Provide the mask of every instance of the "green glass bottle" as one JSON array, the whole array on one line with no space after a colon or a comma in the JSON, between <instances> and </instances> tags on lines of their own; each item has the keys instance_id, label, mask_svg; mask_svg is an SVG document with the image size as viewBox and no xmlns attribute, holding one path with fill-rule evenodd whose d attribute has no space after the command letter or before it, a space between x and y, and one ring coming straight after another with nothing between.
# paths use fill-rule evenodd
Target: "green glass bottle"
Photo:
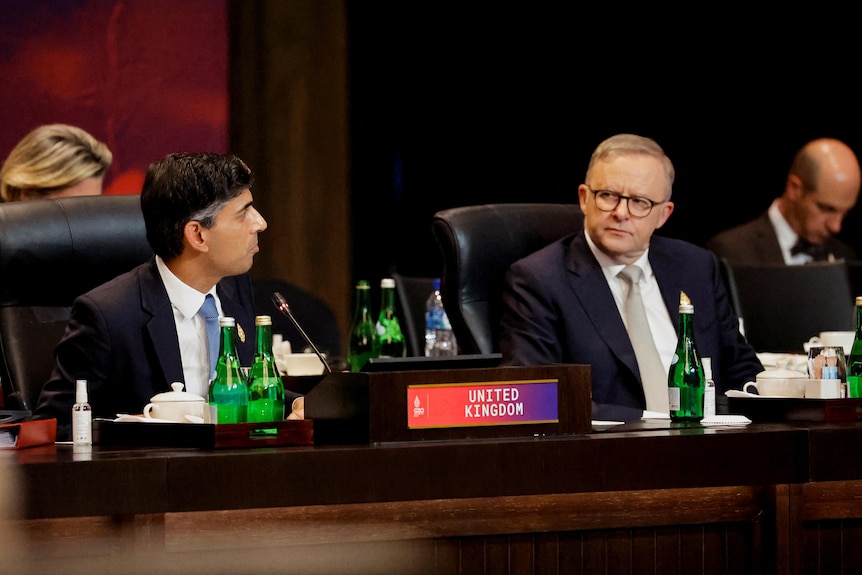
<instances>
[{"instance_id":1,"label":"green glass bottle","mask_svg":"<svg viewBox=\"0 0 862 575\"><path fill-rule=\"evenodd\" d=\"M847 362L847 388L848 397L853 398L862 398L862 296L857 296L855 300L855 334L853 342Z\"/></svg>"},{"instance_id":2,"label":"green glass bottle","mask_svg":"<svg viewBox=\"0 0 862 575\"><path fill-rule=\"evenodd\" d=\"M381 304L376 329L380 345L379 352L379 357L406 357L406 344L395 308L395 282L393 278L383 278L381 282Z\"/></svg>"},{"instance_id":3,"label":"green glass bottle","mask_svg":"<svg viewBox=\"0 0 862 575\"><path fill-rule=\"evenodd\" d=\"M705 377L702 365L696 349L694 334L694 308L685 292L680 292L678 343L669 369L668 380L670 420L676 422L693 422L700 421L703 417Z\"/></svg>"},{"instance_id":4,"label":"green glass bottle","mask_svg":"<svg viewBox=\"0 0 862 575\"><path fill-rule=\"evenodd\" d=\"M210 382L208 395L211 423L222 424L243 423L247 421L247 412L249 395L246 380L241 371L235 343L235 339L237 331L235 317L219 317L220 339L219 354L214 379Z\"/></svg>"},{"instance_id":5,"label":"green glass bottle","mask_svg":"<svg viewBox=\"0 0 862 575\"><path fill-rule=\"evenodd\" d=\"M370 297L370 286L367 280L360 280L356 287L356 308L349 335L348 348L348 362L350 371L359 372L370 358L379 356L379 341L371 312Z\"/></svg>"},{"instance_id":6,"label":"green glass bottle","mask_svg":"<svg viewBox=\"0 0 862 575\"><path fill-rule=\"evenodd\" d=\"M248 417L248 422L261 422L284 421L285 397L284 385L274 359L272 348L272 318L268 314L255 317L256 333L256 354L249 374L248 385L249 394Z\"/></svg>"}]
</instances>

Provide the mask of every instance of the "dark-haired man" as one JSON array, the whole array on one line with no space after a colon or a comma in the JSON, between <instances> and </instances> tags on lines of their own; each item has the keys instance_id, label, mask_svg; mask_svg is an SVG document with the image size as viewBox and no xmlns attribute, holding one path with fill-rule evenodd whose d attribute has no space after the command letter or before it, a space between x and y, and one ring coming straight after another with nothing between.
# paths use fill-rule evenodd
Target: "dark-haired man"
<instances>
[{"instance_id":1,"label":"dark-haired man","mask_svg":"<svg viewBox=\"0 0 862 575\"><path fill-rule=\"evenodd\" d=\"M253 204L251 170L236 156L209 153L172 154L149 166L140 198L148 241L156 254L153 259L75 299L66 331L55 352L56 366L43 388L34 416L58 418L58 440L70 437L70 419L77 379L86 379L94 417L114 418L119 413L139 413L154 394L170 390L171 382L183 381L187 391L206 397L212 370L205 321L199 313L209 295L214 299L218 315L235 317L239 331L238 351L242 365L251 365L254 349L254 312L252 284L248 274L258 249L258 236L268 225Z\"/></svg>"}]
</instances>

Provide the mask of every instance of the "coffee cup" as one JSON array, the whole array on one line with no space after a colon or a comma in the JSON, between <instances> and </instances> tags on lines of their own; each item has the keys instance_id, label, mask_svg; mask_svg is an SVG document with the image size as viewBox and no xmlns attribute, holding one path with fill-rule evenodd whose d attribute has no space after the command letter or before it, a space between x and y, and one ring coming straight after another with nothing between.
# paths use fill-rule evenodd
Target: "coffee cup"
<instances>
[{"instance_id":1,"label":"coffee cup","mask_svg":"<svg viewBox=\"0 0 862 575\"><path fill-rule=\"evenodd\" d=\"M743 387L743 391L763 396L778 397L801 398L805 396L807 377L800 372L782 369L764 371L757 375L755 382L747 382Z\"/></svg>"},{"instance_id":2,"label":"coffee cup","mask_svg":"<svg viewBox=\"0 0 862 575\"><path fill-rule=\"evenodd\" d=\"M809 339L803 346L805 351L809 351L811 347L832 347L839 346L843 348L845 356L849 355L854 340L855 331L824 331Z\"/></svg>"},{"instance_id":3,"label":"coffee cup","mask_svg":"<svg viewBox=\"0 0 862 575\"><path fill-rule=\"evenodd\" d=\"M185 416L189 416L193 419L198 418L205 421L208 414L207 405L203 397L183 391L184 384L180 382L175 382L170 385L173 391L161 393L152 397L150 402L144 407L143 414L144 418L160 419L183 423L189 423L190 419Z\"/></svg>"}]
</instances>

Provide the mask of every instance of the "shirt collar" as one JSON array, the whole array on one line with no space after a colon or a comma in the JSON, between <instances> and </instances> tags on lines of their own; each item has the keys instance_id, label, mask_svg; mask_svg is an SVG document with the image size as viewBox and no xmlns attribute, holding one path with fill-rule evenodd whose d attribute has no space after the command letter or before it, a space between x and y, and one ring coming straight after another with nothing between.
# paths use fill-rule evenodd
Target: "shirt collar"
<instances>
[{"instance_id":1,"label":"shirt collar","mask_svg":"<svg viewBox=\"0 0 862 575\"><path fill-rule=\"evenodd\" d=\"M625 264L618 264L612 261L612 259L598 248L585 230L585 236L589 248L598 262L606 278L610 281L616 279L617 275L625 266ZM651 277L652 271L648 256L649 254L649 249L648 247L639 259L632 263L642 269L642 281L646 280Z\"/></svg>"},{"instance_id":2,"label":"shirt collar","mask_svg":"<svg viewBox=\"0 0 862 575\"><path fill-rule=\"evenodd\" d=\"M779 211L778 206L778 200L774 199L768 210L768 216L776 233L776 237L783 253L789 253L792 248L796 243L799 237Z\"/></svg>"},{"instance_id":3,"label":"shirt collar","mask_svg":"<svg viewBox=\"0 0 862 575\"><path fill-rule=\"evenodd\" d=\"M171 271L160 257L155 256L157 268L167 292L171 304L186 318L192 318L197 314L204 302L206 295L213 294L218 306L218 300L215 286L206 294L200 292L184 283Z\"/></svg>"}]
</instances>

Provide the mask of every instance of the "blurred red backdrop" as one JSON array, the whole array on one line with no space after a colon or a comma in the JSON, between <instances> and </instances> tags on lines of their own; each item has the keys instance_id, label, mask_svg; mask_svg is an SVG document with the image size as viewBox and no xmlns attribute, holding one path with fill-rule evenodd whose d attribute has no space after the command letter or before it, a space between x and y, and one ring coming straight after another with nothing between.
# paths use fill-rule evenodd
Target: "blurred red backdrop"
<instances>
[{"instance_id":1,"label":"blurred red backdrop","mask_svg":"<svg viewBox=\"0 0 862 575\"><path fill-rule=\"evenodd\" d=\"M0 8L0 163L24 135L40 124L63 123L78 125L109 146L115 158L105 182L106 194L139 194L147 165L169 153L203 151L228 152L228 53L227 0L148 0L144 3L119 0L2 0Z\"/></svg>"}]
</instances>

